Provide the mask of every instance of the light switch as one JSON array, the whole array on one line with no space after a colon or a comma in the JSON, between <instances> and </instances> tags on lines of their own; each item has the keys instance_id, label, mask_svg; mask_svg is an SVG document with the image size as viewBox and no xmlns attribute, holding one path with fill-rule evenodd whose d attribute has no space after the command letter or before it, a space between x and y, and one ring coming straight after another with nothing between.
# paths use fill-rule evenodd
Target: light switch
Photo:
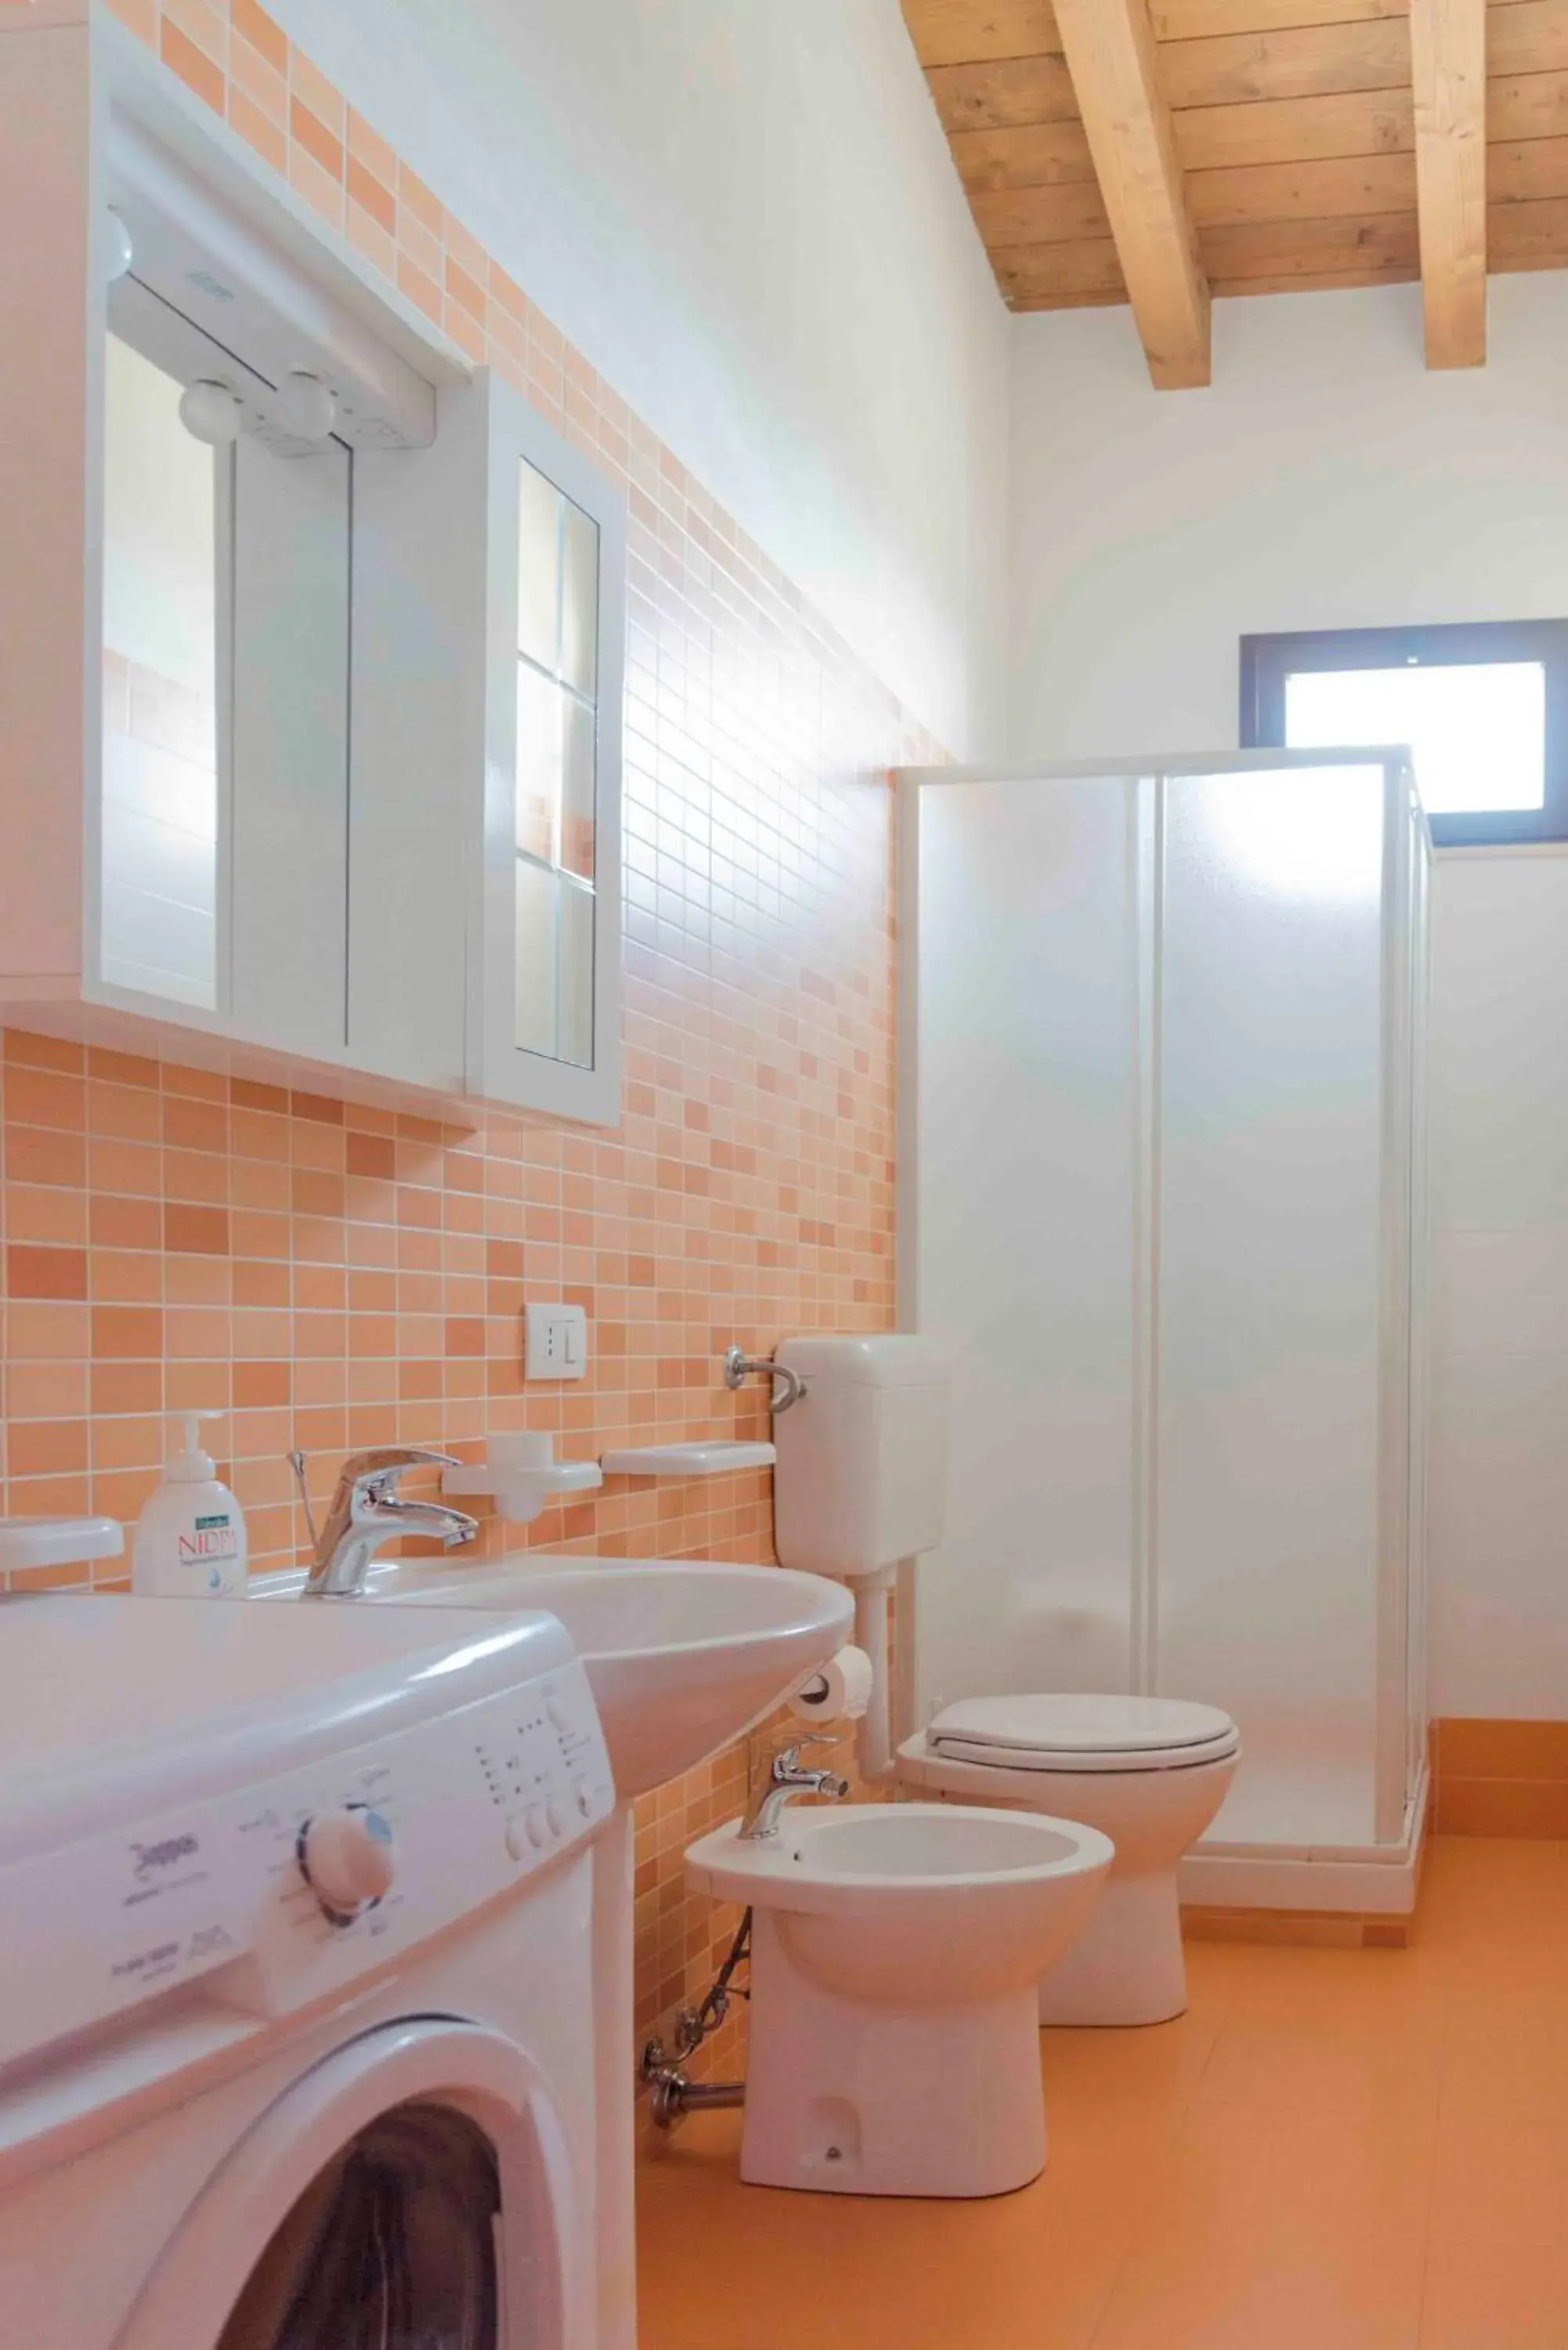
<instances>
[{"instance_id":1,"label":"light switch","mask_svg":"<svg viewBox=\"0 0 1568 2350\"><path fill-rule=\"evenodd\" d=\"M586 1308L564 1304L525 1306L525 1378L529 1380L580 1380L587 1373L588 1351Z\"/></svg>"}]
</instances>

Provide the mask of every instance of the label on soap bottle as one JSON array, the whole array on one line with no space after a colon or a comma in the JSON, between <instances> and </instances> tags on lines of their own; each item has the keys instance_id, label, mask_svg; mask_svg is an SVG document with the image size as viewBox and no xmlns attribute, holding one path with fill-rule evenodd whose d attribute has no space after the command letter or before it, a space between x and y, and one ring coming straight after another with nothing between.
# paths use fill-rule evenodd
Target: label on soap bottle
<instances>
[{"instance_id":1,"label":"label on soap bottle","mask_svg":"<svg viewBox=\"0 0 1568 2350\"><path fill-rule=\"evenodd\" d=\"M182 1563L194 1564L211 1560L230 1559L238 1555L237 1537L229 1512L222 1511L202 1514L194 1520L192 1534L182 1533L178 1538L178 1555Z\"/></svg>"}]
</instances>

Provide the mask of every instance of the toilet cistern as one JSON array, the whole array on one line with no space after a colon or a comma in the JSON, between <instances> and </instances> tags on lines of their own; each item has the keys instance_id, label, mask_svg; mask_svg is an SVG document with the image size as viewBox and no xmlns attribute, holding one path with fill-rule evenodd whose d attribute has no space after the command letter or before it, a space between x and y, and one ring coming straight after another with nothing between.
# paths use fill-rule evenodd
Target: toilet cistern
<instances>
[{"instance_id":1,"label":"toilet cistern","mask_svg":"<svg viewBox=\"0 0 1568 2350\"><path fill-rule=\"evenodd\" d=\"M442 1503L400 1498L396 1489L400 1477L414 1466L458 1466L450 1455L423 1448L393 1446L373 1449L348 1458L340 1471L333 1502L317 1536L306 1500L316 1553L301 1597L359 1596L373 1557L385 1543L403 1534L435 1539L450 1549L472 1542L479 1529L475 1518ZM306 1491L303 1452L288 1456L303 1494Z\"/></svg>"},{"instance_id":2,"label":"toilet cistern","mask_svg":"<svg viewBox=\"0 0 1568 2350\"><path fill-rule=\"evenodd\" d=\"M777 1839L785 1807L796 1795L810 1794L836 1802L850 1793L848 1780L830 1772L800 1767L799 1756L803 1745L832 1742L823 1735L806 1735L774 1752L761 1795L750 1805L738 1833L741 1839L750 1842Z\"/></svg>"}]
</instances>

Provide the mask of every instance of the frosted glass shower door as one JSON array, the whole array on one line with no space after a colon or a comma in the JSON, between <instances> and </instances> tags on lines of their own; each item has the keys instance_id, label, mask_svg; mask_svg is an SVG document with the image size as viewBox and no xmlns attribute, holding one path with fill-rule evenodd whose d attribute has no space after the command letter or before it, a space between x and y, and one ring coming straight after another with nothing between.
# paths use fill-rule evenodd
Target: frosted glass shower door
<instances>
[{"instance_id":1,"label":"frosted glass shower door","mask_svg":"<svg viewBox=\"0 0 1568 2350\"><path fill-rule=\"evenodd\" d=\"M902 1193L900 1232L905 1322L949 1343L955 1359L950 1540L919 1565L917 1716L959 1696L1033 1689L1120 1690L1136 1684L1139 1659L1132 1563L1140 1547L1138 1328L1147 1285L1142 1247L1140 998L1147 993L1154 794L1151 783L1096 775L1079 779L932 782L905 804L906 882L918 941L909 980L913 1062L903 1073L907 1165L919 1165L918 1186Z\"/></svg>"},{"instance_id":2,"label":"frosted glass shower door","mask_svg":"<svg viewBox=\"0 0 1568 2350\"><path fill-rule=\"evenodd\" d=\"M1386 787L1383 767L1168 775L1164 789L1159 955L1157 1411L1154 1441L1158 1689L1223 1706L1241 1723L1246 1762L1210 1840L1255 1845L1366 1846L1376 1835L1380 1563L1384 1553L1384 1136Z\"/></svg>"}]
</instances>

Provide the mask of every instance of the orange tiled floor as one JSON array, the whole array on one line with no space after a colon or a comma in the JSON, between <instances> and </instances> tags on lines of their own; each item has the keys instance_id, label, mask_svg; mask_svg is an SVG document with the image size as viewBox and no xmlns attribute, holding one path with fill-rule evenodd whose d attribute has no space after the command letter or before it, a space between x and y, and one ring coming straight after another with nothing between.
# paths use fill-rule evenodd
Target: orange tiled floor
<instances>
[{"instance_id":1,"label":"orange tiled floor","mask_svg":"<svg viewBox=\"0 0 1568 2350\"><path fill-rule=\"evenodd\" d=\"M1017 2195L979 2204L879 2202L742 2188L734 2171L739 2115L699 2116L642 2169L642 2350L781 2350L827 2338L842 2350L1568 2350L1568 1845L1449 1839L1432 1846L1416 1945L1407 1951L1342 1951L1214 1944L1191 1947L1192 2008L1180 2022L1145 2032L1043 2035L1053 2155L1043 2179Z\"/></svg>"}]
</instances>

